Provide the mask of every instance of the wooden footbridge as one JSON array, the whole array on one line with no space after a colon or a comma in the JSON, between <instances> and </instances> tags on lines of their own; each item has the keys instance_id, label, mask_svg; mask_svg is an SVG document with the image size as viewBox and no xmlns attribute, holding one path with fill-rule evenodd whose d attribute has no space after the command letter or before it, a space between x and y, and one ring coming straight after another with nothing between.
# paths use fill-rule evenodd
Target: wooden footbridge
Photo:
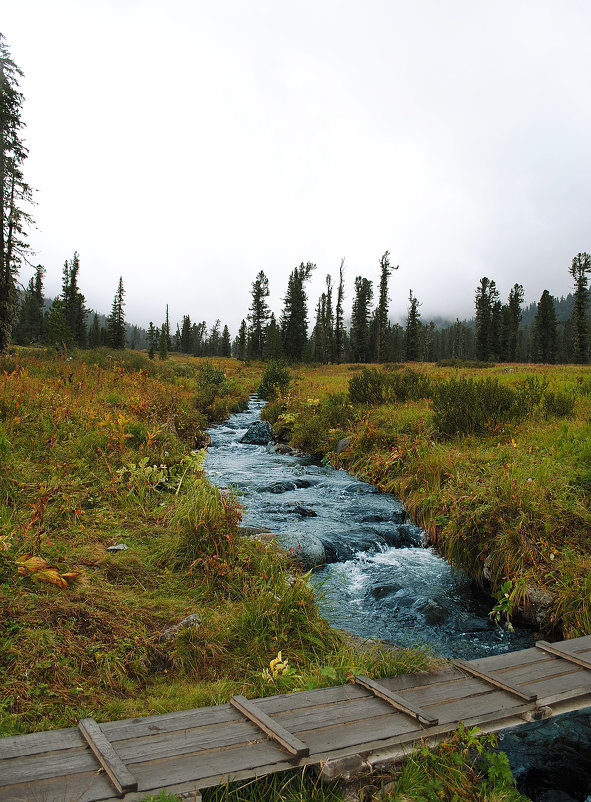
<instances>
[{"instance_id":1,"label":"wooden footbridge","mask_svg":"<svg viewBox=\"0 0 591 802\"><path fill-rule=\"evenodd\" d=\"M90 802L120 798L130 802L164 789L199 801L201 789L226 781L245 779L311 764L338 767L344 763L377 765L392 762L422 738L433 744L453 730L461 719L467 726L477 725L484 731L492 731L591 705L591 635L554 644L540 641L531 649L466 662L456 661L437 673L399 676L374 682L363 676L347 685L247 701L244 697L234 697L230 704L99 724L92 719L81 720L78 727L0 739L0 800L39 802Z\"/></svg>"}]
</instances>

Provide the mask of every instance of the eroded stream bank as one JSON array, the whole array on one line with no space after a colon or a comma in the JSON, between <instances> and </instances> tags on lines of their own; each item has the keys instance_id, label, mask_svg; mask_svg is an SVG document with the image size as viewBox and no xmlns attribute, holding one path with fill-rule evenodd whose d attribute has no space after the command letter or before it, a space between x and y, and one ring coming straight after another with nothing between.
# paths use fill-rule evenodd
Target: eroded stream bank
<instances>
[{"instance_id":1,"label":"eroded stream bank","mask_svg":"<svg viewBox=\"0 0 591 802\"><path fill-rule=\"evenodd\" d=\"M489 622L490 599L477 591L469 578L453 570L433 549L422 547L422 531L407 520L401 503L392 496L378 492L373 486L355 479L345 472L315 462L312 458L278 454L272 446L245 445L240 442L249 424L258 418L265 402L253 396L247 411L232 415L227 422L210 429L211 442L205 466L210 479L218 485L229 485L237 489L244 507L243 523L248 526L266 527L276 532L312 535L321 540L326 552L327 565L313 572L312 580L318 589L319 604L326 618L335 626L364 637L379 638L406 645L426 644L438 655L468 659L530 646L534 642L531 631L516 627L514 634L496 627Z\"/></svg>"}]
</instances>

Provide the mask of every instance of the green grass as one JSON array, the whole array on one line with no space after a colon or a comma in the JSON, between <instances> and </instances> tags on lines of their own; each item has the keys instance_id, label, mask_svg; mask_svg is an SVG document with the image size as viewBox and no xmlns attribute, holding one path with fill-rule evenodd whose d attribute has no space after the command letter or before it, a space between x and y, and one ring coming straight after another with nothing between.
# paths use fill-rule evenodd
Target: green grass
<instances>
[{"instance_id":1,"label":"green grass","mask_svg":"<svg viewBox=\"0 0 591 802\"><path fill-rule=\"evenodd\" d=\"M382 383L378 371L357 373L348 366L299 369L299 380L289 395L269 407L266 416L298 446L327 456L335 466L344 468L403 499L413 519L427 530L445 558L481 581L485 562L491 577L493 594L510 579L516 609L526 603L528 585L542 586L554 596L547 624L555 633L570 637L591 633L591 504L591 399L587 388L591 383L591 369L572 366L519 366L464 369L426 365L421 368L432 397L364 404L348 402L344 393L353 375L355 394L387 395L382 388L420 386L412 374L397 370L398 384L392 382L387 369ZM337 457L333 452L337 442L347 434L352 439L349 448Z\"/></svg>"},{"instance_id":2,"label":"green grass","mask_svg":"<svg viewBox=\"0 0 591 802\"><path fill-rule=\"evenodd\" d=\"M151 362L141 355L88 352L70 361L33 349L0 361L0 735L69 726L88 715L102 721L225 702L236 692L254 697L343 682L354 673L397 673L427 667L430 658L420 651L357 653L319 616L312 587L284 560L239 536L240 510L236 500L209 484L202 471L202 454L190 450L212 414L224 415L258 386L263 366L216 359L214 366L192 358ZM199 613L203 624L165 643L158 634L191 613ZM45 572L16 573L18 558L28 554L46 560ZM290 671L276 676L269 672L269 662L282 650ZM106 547L123 542L129 550L110 554Z\"/></svg>"}]
</instances>

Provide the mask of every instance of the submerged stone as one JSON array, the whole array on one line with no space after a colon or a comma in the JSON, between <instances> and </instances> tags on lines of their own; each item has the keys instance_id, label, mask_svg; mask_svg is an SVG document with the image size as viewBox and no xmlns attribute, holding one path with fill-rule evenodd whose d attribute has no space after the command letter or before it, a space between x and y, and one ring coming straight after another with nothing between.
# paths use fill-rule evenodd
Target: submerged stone
<instances>
[{"instance_id":1,"label":"submerged stone","mask_svg":"<svg viewBox=\"0 0 591 802\"><path fill-rule=\"evenodd\" d=\"M302 489L310 487L315 483L307 479L295 479L291 480L278 481L268 485L257 488L258 492L267 492L275 494L279 494L295 490L296 489Z\"/></svg>"},{"instance_id":2,"label":"submerged stone","mask_svg":"<svg viewBox=\"0 0 591 802\"><path fill-rule=\"evenodd\" d=\"M271 427L267 421L255 421L249 425L248 430L241 439L240 442L244 444L255 445L267 445L268 443L273 441L273 437Z\"/></svg>"},{"instance_id":3,"label":"submerged stone","mask_svg":"<svg viewBox=\"0 0 591 802\"><path fill-rule=\"evenodd\" d=\"M277 542L289 555L294 557L301 562L305 571L323 565L326 561L326 556L324 547L320 539L312 535L303 533L287 533L279 533L276 538Z\"/></svg>"}]
</instances>

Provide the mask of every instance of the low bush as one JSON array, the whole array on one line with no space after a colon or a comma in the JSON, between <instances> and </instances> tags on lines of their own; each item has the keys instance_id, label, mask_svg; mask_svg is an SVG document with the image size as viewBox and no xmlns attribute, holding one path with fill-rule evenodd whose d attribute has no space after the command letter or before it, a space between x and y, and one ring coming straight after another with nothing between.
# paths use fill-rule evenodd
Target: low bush
<instances>
[{"instance_id":1,"label":"low bush","mask_svg":"<svg viewBox=\"0 0 591 802\"><path fill-rule=\"evenodd\" d=\"M346 393L332 393L321 401L310 399L300 408L296 414L288 414L292 420L291 427L291 442L294 446L310 453L325 453L331 450L341 438L345 436L355 415ZM277 423L281 423L281 415Z\"/></svg>"},{"instance_id":2,"label":"low bush","mask_svg":"<svg viewBox=\"0 0 591 802\"><path fill-rule=\"evenodd\" d=\"M200 367L195 383L196 394L195 399L195 404L199 411L206 415L212 421L228 415L228 409L225 401L230 388L225 372L208 361Z\"/></svg>"},{"instance_id":3,"label":"low bush","mask_svg":"<svg viewBox=\"0 0 591 802\"><path fill-rule=\"evenodd\" d=\"M271 399L288 392L291 381L291 375L289 369L285 363L279 360L271 360L267 365L258 390L258 394L265 399Z\"/></svg>"},{"instance_id":4,"label":"low bush","mask_svg":"<svg viewBox=\"0 0 591 802\"><path fill-rule=\"evenodd\" d=\"M564 391L558 390L556 391L547 391L543 397L542 406L544 414L547 418L556 417L569 417L574 413L575 401L575 394Z\"/></svg>"},{"instance_id":5,"label":"low bush","mask_svg":"<svg viewBox=\"0 0 591 802\"><path fill-rule=\"evenodd\" d=\"M461 377L438 382L434 388L431 401L435 426L439 433L447 435L493 432L501 423L514 419L516 404L516 394L508 385L499 383L498 379L488 378L483 381L476 381L470 378Z\"/></svg>"},{"instance_id":6,"label":"low bush","mask_svg":"<svg viewBox=\"0 0 591 802\"><path fill-rule=\"evenodd\" d=\"M349 398L354 403L375 405L390 402L403 402L407 400L416 400L430 397L432 391L430 381L425 374L410 369L384 372L373 368L365 368L362 372L349 380Z\"/></svg>"},{"instance_id":7,"label":"low bush","mask_svg":"<svg viewBox=\"0 0 591 802\"><path fill-rule=\"evenodd\" d=\"M448 367L470 369L482 369L495 367L495 363L479 360L467 360L455 358L437 360L436 367Z\"/></svg>"}]
</instances>

